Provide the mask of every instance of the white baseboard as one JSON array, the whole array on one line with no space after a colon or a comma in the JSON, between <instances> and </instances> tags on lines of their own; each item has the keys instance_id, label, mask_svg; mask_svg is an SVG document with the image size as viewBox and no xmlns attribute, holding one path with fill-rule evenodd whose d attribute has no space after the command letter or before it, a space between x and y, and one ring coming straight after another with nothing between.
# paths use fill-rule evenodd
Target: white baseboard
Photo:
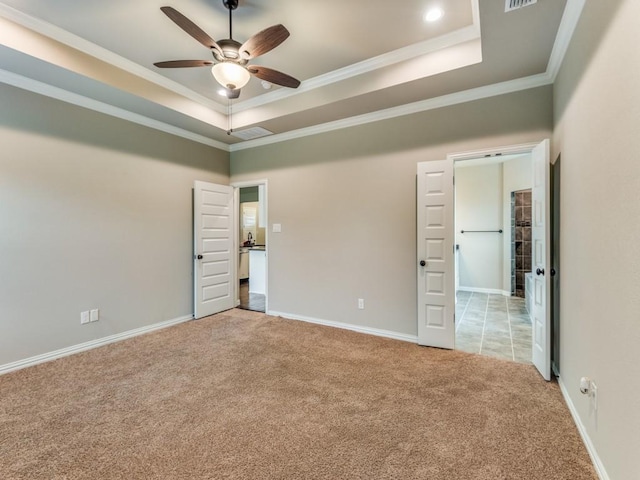
<instances>
[{"instance_id":1,"label":"white baseboard","mask_svg":"<svg viewBox=\"0 0 640 480\"><path fill-rule=\"evenodd\" d=\"M611 480L607 473L603 464L599 457L594 445L593 444L582 421L561 377L559 377L558 381L562 394L580 434L582 439L594 465L596 472L601 480Z\"/></svg>"},{"instance_id":2,"label":"white baseboard","mask_svg":"<svg viewBox=\"0 0 640 480\"><path fill-rule=\"evenodd\" d=\"M496 294L506 296L511 296L511 292L503 290L497 289L478 288L472 287L461 287L461 286L456 289L462 291L475 293Z\"/></svg>"},{"instance_id":3,"label":"white baseboard","mask_svg":"<svg viewBox=\"0 0 640 480\"><path fill-rule=\"evenodd\" d=\"M127 339L179 324L193 319L193 315L189 315L161 322L147 326L112 335L54 351L21 360L0 366L0 375L64 357Z\"/></svg>"},{"instance_id":4,"label":"white baseboard","mask_svg":"<svg viewBox=\"0 0 640 480\"><path fill-rule=\"evenodd\" d=\"M324 320L310 317L287 313L274 311L268 311L267 314L273 316L279 316L286 319L295 320L343 329L361 333L383 337L413 343L417 343L418 339L417 335L411 335L387 330L361 326L334 321Z\"/></svg>"}]
</instances>

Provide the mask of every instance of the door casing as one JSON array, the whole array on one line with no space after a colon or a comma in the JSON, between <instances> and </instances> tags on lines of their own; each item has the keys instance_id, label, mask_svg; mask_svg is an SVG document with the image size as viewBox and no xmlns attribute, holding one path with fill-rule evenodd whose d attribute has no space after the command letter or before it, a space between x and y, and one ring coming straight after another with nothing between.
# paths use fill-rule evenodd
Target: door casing
<instances>
[{"instance_id":1,"label":"door casing","mask_svg":"<svg viewBox=\"0 0 640 480\"><path fill-rule=\"evenodd\" d=\"M527 154L531 153L536 146L540 145L541 141L534 143L529 143L507 146L484 149L447 154L447 160L451 162L452 166L455 161L468 160L489 156ZM550 324L550 319L547 319L548 328L553 328ZM551 348L549 348L547 353L551 357ZM551 264L546 267L551 270ZM541 140L544 142L549 140ZM550 244L547 248L551 248ZM547 299L548 303L551 299Z\"/></svg>"}]
</instances>

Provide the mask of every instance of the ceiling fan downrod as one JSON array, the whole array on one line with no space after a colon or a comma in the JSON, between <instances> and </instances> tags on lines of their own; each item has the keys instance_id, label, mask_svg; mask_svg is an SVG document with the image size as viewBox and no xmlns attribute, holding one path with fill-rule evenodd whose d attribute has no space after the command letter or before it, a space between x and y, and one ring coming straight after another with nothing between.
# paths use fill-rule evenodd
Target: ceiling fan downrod
<instances>
[{"instance_id":1,"label":"ceiling fan downrod","mask_svg":"<svg viewBox=\"0 0 640 480\"><path fill-rule=\"evenodd\" d=\"M238 0L223 0L223 4L229 11L229 39L233 40L232 29L232 14L233 10L237 9L238 5Z\"/></svg>"}]
</instances>

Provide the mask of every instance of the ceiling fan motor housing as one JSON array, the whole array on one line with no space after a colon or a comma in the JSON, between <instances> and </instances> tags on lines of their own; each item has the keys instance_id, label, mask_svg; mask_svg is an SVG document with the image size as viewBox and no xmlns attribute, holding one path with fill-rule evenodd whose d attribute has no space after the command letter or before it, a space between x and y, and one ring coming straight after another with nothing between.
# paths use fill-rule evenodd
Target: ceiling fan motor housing
<instances>
[{"instance_id":1,"label":"ceiling fan motor housing","mask_svg":"<svg viewBox=\"0 0 640 480\"><path fill-rule=\"evenodd\" d=\"M249 61L240 57L239 50L242 44L232 39L225 39L217 42L224 56L220 55L218 51L212 48L212 53L214 57L217 61L221 61L232 60L241 65L246 65Z\"/></svg>"},{"instance_id":2,"label":"ceiling fan motor housing","mask_svg":"<svg viewBox=\"0 0 640 480\"><path fill-rule=\"evenodd\" d=\"M223 0L223 4L226 8L230 10L234 10L237 9L238 5L238 0Z\"/></svg>"}]
</instances>

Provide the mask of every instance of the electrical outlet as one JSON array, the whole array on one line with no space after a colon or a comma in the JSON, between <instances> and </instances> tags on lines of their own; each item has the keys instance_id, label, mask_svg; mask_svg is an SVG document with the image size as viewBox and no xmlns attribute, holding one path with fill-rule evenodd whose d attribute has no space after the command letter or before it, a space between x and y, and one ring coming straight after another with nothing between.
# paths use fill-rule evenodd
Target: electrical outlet
<instances>
[{"instance_id":1,"label":"electrical outlet","mask_svg":"<svg viewBox=\"0 0 640 480\"><path fill-rule=\"evenodd\" d=\"M364 306L364 299L360 299L362 298L358 299L358 309L362 309L366 308Z\"/></svg>"},{"instance_id":2,"label":"electrical outlet","mask_svg":"<svg viewBox=\"0 0 640 480\"><path fill-rule=\"evenodd\" d=\"M90 312L88 311L84 311L82 312L81 313L81 324L88 324L90 321Z\"/></svg>"},{"instance_id":3,"label":"electrical outlet","mask_svg":"<svg viewBox=\"0 0 640 480\"><path fill-rule=\"evenodd\" d=\"M99 319L99 309L92 309L90 312L90 321L93 322L97 322Z\"/></svg>"}]
</instances>

